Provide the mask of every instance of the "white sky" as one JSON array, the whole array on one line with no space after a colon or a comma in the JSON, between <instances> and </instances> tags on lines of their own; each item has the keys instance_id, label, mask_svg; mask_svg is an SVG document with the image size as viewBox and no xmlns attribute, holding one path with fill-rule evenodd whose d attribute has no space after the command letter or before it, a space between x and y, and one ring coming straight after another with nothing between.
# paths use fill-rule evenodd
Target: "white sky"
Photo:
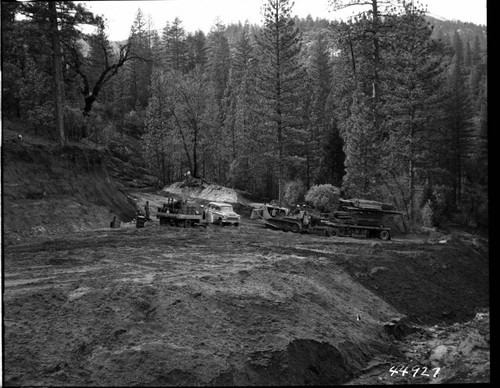
<instances>
[{"instance_id":1,"label":"white sky","mask_svg":"<svg viewBox=\"0 0 500 388\"><path fill-rule=\"evenodd\" d=\"M113 41L125 40L128 36L139 7L146 18L151 15L153 27L159 30L163 29L168 21L172 22L178 16L186 32L194 32L199 29L208 33L218 17L225 24L241 21L243 23L247 20L251 23L262 24L261 6L264 0L157 0L155 1L91 1L83 2L93 13L103 15L108 21L108 31L109 39ZM432 15L441 16L447 19L452 19L486 25L486 6L487 0L419 0L421 4L427 5L428 13ZM331 11L327 0L296 0L292 12L301 17L305 17L310 13L314 20L317 17L333 20L342 16ZM349 11L349 15L353 12Z\"/></svg>"}]
</instances>

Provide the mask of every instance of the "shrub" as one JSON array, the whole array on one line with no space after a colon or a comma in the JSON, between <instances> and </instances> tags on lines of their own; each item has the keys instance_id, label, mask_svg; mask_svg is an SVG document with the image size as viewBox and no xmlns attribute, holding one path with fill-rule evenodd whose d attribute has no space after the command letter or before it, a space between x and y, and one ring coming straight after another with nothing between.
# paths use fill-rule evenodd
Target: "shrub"
<instances>
[{"instance_id":1,"label":"shrub","mask_svg":"<svg viewBox=\"0 0 500 388\"><path fill-rule=\"evenodd\" d=\"M330 184L325 184L321 185L316 185L310 188L305 197L306 202L310 205L324 212L332 212L337 209L340 196L340 189Z\"/></svg>"},{"instance_id":2,"label":"shrub","mask_svg":"<svg viewBox=\"0 0 500 388\"><path fill-rule=\"evenodd\" d=\"M66 136L70 139L78 141L85 137L86 133L86 124L82 112L81 108L76 108L65 106L64 109L64 127Z\"/></svg>"},{"instance_id":3,"label":"shrub","mask_svg":"<svg viewBox=\"0 0 500 388\"><path fill-rule=\"evenodd\" d=\"M144 126L145 128L144 120L141 113L133 110L132 110L124 116L123 127L125 133L137 138L139 138L144 132Z\"/></svg>"},{"instance_id":4,"label":"shrub","mask_svg":"<svg viewBox=\"0 0 500 388\"><path fill-rule=\"evenodd\" d=\"M284 189L284 194L283 198L286 203L291 204L296 204L304 200L304 196L306 192L306 189L301 181L297 180L298 181L291 181L286 183Z\"/></svg>"},{"instance_id":5,"label":"shrub","mask_svg":"<svg viewBox=\"0 0 500 388\"><path fill-rule=\"evenodd\" d=\"M432 211L432 226L439 227L445 222L450 211L450 207L452 191L449 187L442 185L435 185L432 189L432 193L429 204Z\"/></svg>"},{"instance_id":6,"label":"shrub","mask_svg":"<svg viewBox=\"0 0 500 388\"><path fill-rule=\"evenodd\" d=\"M429 199L424 205L421 210L421 214L422 224L425 227L433 227L433 212L431 206L431 202Z\"/></svg>"}]
</instances>

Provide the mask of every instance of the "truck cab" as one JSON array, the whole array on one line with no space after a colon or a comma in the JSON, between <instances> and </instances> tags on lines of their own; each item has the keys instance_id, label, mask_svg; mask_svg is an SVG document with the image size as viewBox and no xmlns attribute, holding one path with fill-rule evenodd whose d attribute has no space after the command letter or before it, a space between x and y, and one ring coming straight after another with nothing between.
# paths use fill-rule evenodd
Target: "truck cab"
<instances>
[{"instance_id":1,"label":"truck cab","mask_svg":"<svg viewBox=\"0 0 500 388\"><path fill-rule=\"evenodd\" d=\"M219 202L209 202L205 208L204 215L205 220L210 223L216 223L221 226L227 224L231 224L238 227L240 220L241 216L239 214L235 213L231 204Z\"/></svg>"}]
</instances>

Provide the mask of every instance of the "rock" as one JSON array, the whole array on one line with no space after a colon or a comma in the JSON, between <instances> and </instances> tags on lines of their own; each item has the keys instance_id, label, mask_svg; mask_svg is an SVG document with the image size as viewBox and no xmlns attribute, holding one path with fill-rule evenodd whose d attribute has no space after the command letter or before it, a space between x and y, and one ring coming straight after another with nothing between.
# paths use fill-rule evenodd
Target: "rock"
<instances>
[{"instance_id":1,"label":"rock","mask_svg":"<svg viewBox=\"0 0 500 388\"><path fill-rule=\"evenodd\" d=\"M430 361L438 361L443 360L446 355L448 351L448 347L445 345L439 345L433 350L429 358Z\"/></svg>"},{"instance_id":2,"label":"rock","mask_svg":"<svg viewBox=\"0 0 500 388\"><path fill-rule=\"evenodd\" d=\"M370 270L370 275L373 275L381 271L388 271L390 270L386 267L375 267Z\"/></svg>"},{"instance_id":3,"label":"rock","mask_svg":"<svg viewBox=\"0 0 500 388\"><path fill-rule=\"evenodd\" d=\"M407 335L413 333L418 329L408 324L404 318L395 318L390 321L384 324L384 329L386 333L398 340L400 340Z\"/></svg>"}]
</instances>

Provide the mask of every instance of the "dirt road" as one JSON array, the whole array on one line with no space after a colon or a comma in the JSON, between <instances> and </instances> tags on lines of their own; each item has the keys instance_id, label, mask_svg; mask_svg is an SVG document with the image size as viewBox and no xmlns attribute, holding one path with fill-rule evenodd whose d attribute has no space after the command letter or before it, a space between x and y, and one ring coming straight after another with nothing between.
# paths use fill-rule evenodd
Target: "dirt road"
<instances>
[{"instance_id":1,"label":"dirt road","mask_svg":"<svg viewBox=\"0 0 500 388\"><path fill-rule=\"evenodd\" d=\"M489 306L487 247L474 236L449 237L439 240L406 239L387 241L303 235L268 230L246 219L240 227L174 228L147 222L145 228L126 227L77 233L31 243L6 246L4 250L4 382L8 385L192 385L295 384L394 383L398 376L389 372L391 364L409 362L408 352L422 355L422 359L414 358L420 366L441 366L440 381L465 381L484 382L489 379L489 331L482 314L481 329L468 323ZM447 348L448 358L430 357L438 346L452 346L433 335L450 326L458 342L473 331L480 337L470 339L467 355L484 368L471 367L471 376L457 376L467 362ZM383 325L391 319L408 317L420 329L401 341L391 337ZM455 370L451 366L458 362L462 365Z\"/></svg>"}]
</instances>

